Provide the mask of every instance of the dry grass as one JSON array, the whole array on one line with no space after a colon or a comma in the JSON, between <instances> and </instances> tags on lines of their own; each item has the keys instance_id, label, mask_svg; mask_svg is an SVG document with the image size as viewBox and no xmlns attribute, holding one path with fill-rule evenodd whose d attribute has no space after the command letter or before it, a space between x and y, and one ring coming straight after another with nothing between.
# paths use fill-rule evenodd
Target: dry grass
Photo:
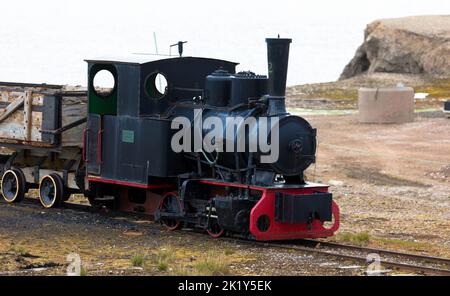
<instances>
[{"instance_id":1,"label":"dry grass","mask_svg":"<svg viewBox=\"0 0 450 296\"><path fill-rule=\"evenodd\" d=\"M320 98L336 100L357 100L358 96L358 89L361 87L394 87L398 82L414 88L415 92L420 93L429 93L427 99L439 99L450 98L450 78L436 78L423 75L413 75L393 73L375 73L368 75L363 75L344 80L331 82L300 85L289 87L287 91L289 97L293 99L315 99Z\"/></svg>"},{"instance_id":2,"label":"dry grass","mask_svg":"<svg viewBox=\"0 0 450 296\"><path fill-rule=\"evenodd\" d=\"M161 247L161 248L157 250L155 254L153 256L153 262L156 266L157 271L163 272L168 270L170 265L175 262L176 258L176 254L174 249L170 247Z\"/></svg>"},{"instance_id":3,"label":"dry grass","mask_svg":"<svg viewBox=\"0 0 450 296\"><path fill-rule=\"evenodd\" d=\"M389 249L399 249L414 252L427 252L435 248L432 244L426 242L422 242L406 240L386 238L377 238L375 239L374 240L374 244L375 243Z\"/></svg>"},{"instance_id":4,"label":"dry grass","mask_svg":"<svg viewBox=\"0 0 450 296\"><path fill-rule=\"evenodd\" d=\"M356 245L361 245L377 248L392 250L396 250L405 252L418 253L429 253L437 256L441 256L445 257L448 256L448 252L442 252L442 249L438 246L429 242L419 241L406 240L394 238L387 238L383 237L371 236L366 232L352 233L346 232L338 233L333 239L339 242L345 242Z\"/></svg>"},{"instance_id":5,"label":"dry grass","mask_svg":"<svg viewBox=\"0 0 450 296\"><path fill-rule=\"evenodd\" d=\"M21 246L18 246L13 243L12 242L8 249L9 251L10 252L20 256L27 257L33 257L33 256L30 252L26 251L26 249Z\"/></svg>"},{"instance_id":6,"label":"dry grass","mask_svg":"<svg viewBox=\"0 0 450 296\"><path fill-rule=\"evenodd\" d=\"M132 256L131 260L132 266L137 267L142 267L144 264L145 260L145 256L141 254L136 254Z\"/></svg>"},{"instance_id":7,"label":"dry grass","mask_svg":"<svg viewBox=\"0 0 450 296\"><path fill-rule=\"evenodd\" d=\"M446 99L450 99L450 78L446 79L439 79L430 84L426 84L422 86L416 87L415 92L428 93L428 98Z\"/></svg>"},{"instance_id":8,"label":"dry grass","mask_svg":"<svg viewBox=\"0 0 450 296\"><path fill-rule=\"evenodd\" d=\"M336 235L335 240L343 242L347 242L359 245L365 245L369 243L370 241L370 236L368 232L351 233L347 232L343 232Z\"/></svg>"},{"instance_id":9,"label":"dry grass","mask_svg":"<svg viewBox=\"0 0 450 296\"><path fill-rule=\"evenodd\" d=\"M209 252L196 263L194 267L199 275L210 276L221 276L230 274L229 264L227 258L223 255L219 253L211 251Z\"/></svg>"},{"instance_id":10,"label":"dry grass","mask_svg":"<svg viewBox=\"0 0 450 296\"><path fill-rule=\"evenodd\" d=\"M224 250L224 254L227 256L232 255L236 252L232 249L228 248Z\"/></svg>"},{"instance_id":11,"label":"dry grass","mask_svg":"<svg viewBox=\"0 0 450 296\"><path fill-rule=\"evenodd\" d=\"M173 269L171 274L178 276L222 276L231 274L230 265L230 259L228 256L235 252L231 251L233 250L228 249L222 252L215 250L208 251L197 258L195 262L192 264L189 263L185 265L180 264ZM224 254L227 253L228 255Z\"/></svg>"}]
</instances>

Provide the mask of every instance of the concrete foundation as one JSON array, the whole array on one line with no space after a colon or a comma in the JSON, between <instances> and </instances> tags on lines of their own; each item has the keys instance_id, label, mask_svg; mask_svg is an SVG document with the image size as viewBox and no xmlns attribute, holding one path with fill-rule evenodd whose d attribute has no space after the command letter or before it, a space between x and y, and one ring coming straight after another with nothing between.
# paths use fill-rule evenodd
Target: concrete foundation
<instances>
[{"instance_id":1,"label":"concrete foundation","mask_svg":"<svg viewBox=\"0 0 450 296\"><path fill-rule=\"evenodd\" d=\"M396 88L363 88L359 89L358 108L359 106L359 121L362 123L397 123L412 122L414 119L414 92L413 88L407 87L398 87Z\"/></svg>"}]
</instances>

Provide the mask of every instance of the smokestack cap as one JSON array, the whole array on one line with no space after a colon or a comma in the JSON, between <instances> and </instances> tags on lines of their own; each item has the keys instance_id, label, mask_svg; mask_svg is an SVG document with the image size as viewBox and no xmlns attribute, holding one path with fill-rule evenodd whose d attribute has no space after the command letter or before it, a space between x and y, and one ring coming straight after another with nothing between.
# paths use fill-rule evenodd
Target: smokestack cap
<instances>
[{"instance_id":1,"label":"smokestack cap","mask_svg":"<svg viewBox=\"0 0 450 296\"><path fill-rule=\"evenodd\" d=\"M269 43L274 43L272 44L281 43L283 44L288 43L292 43L292 39L286 38L266 38L266 42Z\"/></svg>"}]
</instances>

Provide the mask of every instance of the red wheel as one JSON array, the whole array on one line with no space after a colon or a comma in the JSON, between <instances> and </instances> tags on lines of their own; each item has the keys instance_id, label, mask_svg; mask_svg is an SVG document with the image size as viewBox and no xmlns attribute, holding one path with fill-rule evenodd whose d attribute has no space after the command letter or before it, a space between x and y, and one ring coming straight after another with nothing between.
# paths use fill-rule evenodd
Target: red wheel
<instances>
[{"instance_id":1,"label":"red wheel","mask_svg":"<svg viewBox=\"0 0 450 296\"><path fill-rule=\"evenodd\" d=\"M180 200L179 199L178 194L175 192L167 192L163 197L160 203L159 210L163 213L181 213L181 209L182 209ZM161 218L160 220L161 224L165 226L168 230L172 231L177 230L181 228L181 222L175 219L171 218Z\"/></svg>"},{"instance_id":2,"label":"red wheel","mask_svg":"<svg viewBox=\"0 0 450 296\"><path fill-rule=\"evenodd\" d=\"M212 198L206 211L208 216L209 213L211 215L210 216L208 220L208 227L206 231L211 237L216 238L222 237L225 233L225 231L220 225L218 221L218 217L217 217L215 209L212 204ZM211 209L211 211L208 210Z\"/></svg>"},{"instance_id":3,"label":"red wheel","mask_svg":"<svg viewBox=\"0 0 450 296\"><path fill-rule=\"evenodd\" d=\"M225 230L221 228L221 227L218 222L217 219L213 219L213 221L210 221L209 226L207 230L207 232L211 237L216 238L222 237L225 233Z\"/></svg>"}]
</instances>

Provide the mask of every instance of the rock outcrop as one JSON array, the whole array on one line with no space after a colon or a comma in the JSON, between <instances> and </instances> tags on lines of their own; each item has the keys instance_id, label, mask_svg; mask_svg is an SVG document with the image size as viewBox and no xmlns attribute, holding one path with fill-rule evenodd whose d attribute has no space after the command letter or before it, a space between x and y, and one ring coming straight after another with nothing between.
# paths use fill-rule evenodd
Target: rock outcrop
<instances>
[{"instance_id":1,"label":"rock outcrop","mask_svg":"<svg viewBox=\"0 0 450 296\"><path fill-rule=\"evenodd\" d=\"M365 36L363 44L358 48L354 57L345 68L339 79L346 79L364 73L385 72L394 73L427 74L448 77L450 76L450 15L443 15L441 16L418 16L390 19L384 19L375 21L368 25L365 31Z\"/></svg>"}]
</instances>

